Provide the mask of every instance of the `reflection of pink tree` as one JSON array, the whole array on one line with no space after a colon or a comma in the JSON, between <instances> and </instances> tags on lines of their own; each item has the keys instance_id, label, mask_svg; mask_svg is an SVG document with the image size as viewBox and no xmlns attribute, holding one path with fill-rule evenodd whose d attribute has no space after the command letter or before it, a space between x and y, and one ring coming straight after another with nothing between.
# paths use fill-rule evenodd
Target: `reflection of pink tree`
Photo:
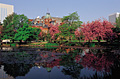
<instances>
[{"instance_id":1,"label":"reflection of pink tree","mask_svg":"<svg viewBox=\"0 0 120 79\"><path fill-rule=\"evenodd\" d=\"M41 56L42 60L48 59L44 62L45 66L46 67L53 68L54 66L58 66L59 68L60 64L60 61L63 59L56 58L57 56L53 54L55 53L49 54L50 53L45 53L43 54L38 54Z\"/></svg>"},{"instance_id":2,"label":"reflection of pink tree","mask_svg":"<svg viewBox=\"0 0 120 79\"><path fill-rule=\"evenodd\" d=\"M110 67L113 63L113 61L108 60L108 57L104 55L106 54L102 54L102 56L100 57L98 57L91 53L86 53L86 54L82 59L82 60L81 64L85 67L96 69L97 71L101 71L104 70L108 72L110 71Z\"/></svg>"},{"instance_id":3,"label":"reflection of pink tree","mask_svg":"<svg viewBox=\"0 0 120 79\"><path fill-rule=\"evenodd\" d=\"M75 59L77 63L79 63L81 59L81 55L76 55Z\"/></svg>"},{"instance_id":4,"label":"reflection of pink tree","mask_svg":"<svg viewBox=\"0 0 120 79\"><path fill-rule=\"evenodd\" d=\"M56 66L58 66L59 69L61 59L56 59L50 63L47 63L46 66L50 68L52 68Z\"/></svg>"}]
</instances>

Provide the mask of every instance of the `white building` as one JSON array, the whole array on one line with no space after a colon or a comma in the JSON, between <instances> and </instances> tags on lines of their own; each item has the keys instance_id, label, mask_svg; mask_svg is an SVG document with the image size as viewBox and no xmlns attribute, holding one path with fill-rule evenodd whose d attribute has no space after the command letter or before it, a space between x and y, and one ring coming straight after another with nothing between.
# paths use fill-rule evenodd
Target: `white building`
<instances>
[{"instance_id":1,"label":"white building","mask_svg":"<svg viewBox=\"0 0 120 79\"><path fill-rule=\"evenodd\" d=\"M3 23L3 21L5 18L6 17L13 13L14 11L14 6L13 5L9 5L0 3L0 22Z\"/></svg>"},{"instance_id":2,"label":"white building","mask_svg":"<svg viewBox=\"0 0 120 79\"><path fill-rule=\"evenodd\" d=\"M116 18L118 18L120 14L120 13L116 12L118 13L116 13L109 15L109 22L113 23L112 24L116 23Z\"/></svg>"}]
</instances>

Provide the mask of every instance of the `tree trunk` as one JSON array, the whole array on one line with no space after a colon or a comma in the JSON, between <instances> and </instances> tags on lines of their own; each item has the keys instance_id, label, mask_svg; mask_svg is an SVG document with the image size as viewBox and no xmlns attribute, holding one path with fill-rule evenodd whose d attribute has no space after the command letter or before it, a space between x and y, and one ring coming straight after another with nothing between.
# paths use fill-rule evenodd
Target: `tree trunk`
<instances>
[{"instance_id":1,"label":"tree trunk","mask_svg":"<svg viewBox=\"0 0 120 79\"><path fill-rule=\"evenodd\" d=\"M71 35L69 38L69 42L71 42Z\"/></svg>"},{"instance_id":2,"label":"tree trunk","mask_svg":"<svg viewBox=\"0 0 120 79\"><path fill-rule=\"evenodd\" d=\"M79 42L80 45L80 38L78 38Z\"/></svg>"},{"instance_id":3,"label":"tree trunk","mask_svg":"<svg viewBox=\"0 0 120 79\"><path fill-rule=\"evenodd\" d=\"M100 39L98 39L98 43L100 43Z\"/></svg>"},{"instance_id":4,"label":"tree trunk","mask_svg":"<svg viewBox=\"0 0 120 79\"><path fill-rule=\"evenodd\" d=\"M27 44L27 40L26 39L25 44Z\"/></svg>"},{"instance_id":5,"label":"tree trunk","mask_svg":"<svg viewBox=\"0 0 120 79\"><path fill-rule=\"evenodd\" d=\"M12 43L14 43L14 39L13 38Z\"/></svg>"},{"instance_id":6,"label":"tree trunk","mask_svg":"<svg viewBox=\"0 0 120 79\"><path fill-rule=\"evenodd\" d=\"M20 40L20 44L22 44L22 40Z\"/></svg>"},{"instance_id":7,"label":"tree trunk","mask_svg":"<svg viewBox=\"0 0 120 79\"><path fill-rule=\"evenodd\" d=\"M44 42L44 37L43 40Z\"/></svg>"}]
</instances>

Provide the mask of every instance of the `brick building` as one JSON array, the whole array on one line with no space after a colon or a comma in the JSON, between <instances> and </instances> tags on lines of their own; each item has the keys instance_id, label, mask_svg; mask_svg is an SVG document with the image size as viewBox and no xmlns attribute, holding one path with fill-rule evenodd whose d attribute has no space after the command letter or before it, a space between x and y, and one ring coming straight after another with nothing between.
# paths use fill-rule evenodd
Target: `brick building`
<instances>
[{"instance_id":1,"label":"brick building","mask_svg":"<svg viewBox=\"0 0 120 79\"><path fill-rule=\"evenodd\" d=\"M40 19L39 15L37 18L33 19L29 19L29 22L30 20L32 24L30 25L33 27L39 28L45 33L47 33L50 25L51 24L56 25L54 24L59 24L59 26L61 22L61 18L55 17L51 17L50 13L46 13L46 16L42 16Z\"/></svg>"}]
</instances>

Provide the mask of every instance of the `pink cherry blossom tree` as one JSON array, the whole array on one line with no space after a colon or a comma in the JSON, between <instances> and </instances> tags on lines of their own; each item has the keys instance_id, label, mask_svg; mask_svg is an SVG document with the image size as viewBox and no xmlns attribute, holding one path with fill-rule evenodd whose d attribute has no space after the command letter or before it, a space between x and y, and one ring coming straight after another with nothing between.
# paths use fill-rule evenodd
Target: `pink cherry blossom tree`
<instances>
[{"instance_id":1,"label":"pink cherry blossom tree","mask_svg":"<svg viewBox=\"0 0 120 79\"><path fill-rule=\"evenodd\" d=\"M75 33L75 36L79 41L80 44L80 41L83 37L83 32L82 34L81 28L77 28L74 33Z\"/></svg>"},{"instance_id":2,"label":"pink cherry blossom tree","mask_svg":"<svg viewBox=\"0 0 120 79\"><path fill-rule=\"evenodd\" d=\"M59 26L58 24L54 25L52 24L51 23L49 32L51 36L51 39L55 40L55 34L60 33L59 29L58 25Z\"/></svg>"},{"instance_id":3,"label":"pink cherry blossom tree","mask_svg":"<svg viewBox=\"0 0 120 79\"><path fill-rule=\"evenodd\" d=\"M113 38L115 35L115 33L113 33L112 28L114 28L114 27L111 23L106 20L101 21L100 19L98 20L92 21L90 24L89 22L85 24L84 22L83 26L82 24L83 28L81 28L84 36L85 36L84 40L85 38L85 42L86 40L90 41L94 40L98 40L99 43L102 38L103 41L103 39L107 40L105 39L113 39Z\"/></svg>"}]
</instances>

